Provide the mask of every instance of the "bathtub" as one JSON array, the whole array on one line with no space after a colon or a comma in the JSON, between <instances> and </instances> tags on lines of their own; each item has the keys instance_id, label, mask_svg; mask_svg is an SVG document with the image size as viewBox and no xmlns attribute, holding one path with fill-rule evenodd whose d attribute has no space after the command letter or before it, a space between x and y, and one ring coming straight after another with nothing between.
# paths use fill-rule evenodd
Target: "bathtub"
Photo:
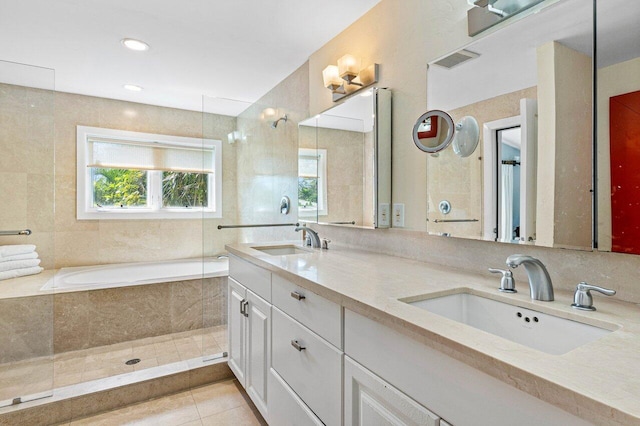
<instances>
[{"instance_id":1,"label":"bathtub","mask_svg":"<svg viewBox=\"0 0 640 426\"><path fill-rule=\"evenodd\" d=\"M42 287L40 291L81 291L149 284L191 280L205 278L228 276L228 258L195 258L176 260L114 264L95 266L62 268Z\"/></svg>"}]
</instances>

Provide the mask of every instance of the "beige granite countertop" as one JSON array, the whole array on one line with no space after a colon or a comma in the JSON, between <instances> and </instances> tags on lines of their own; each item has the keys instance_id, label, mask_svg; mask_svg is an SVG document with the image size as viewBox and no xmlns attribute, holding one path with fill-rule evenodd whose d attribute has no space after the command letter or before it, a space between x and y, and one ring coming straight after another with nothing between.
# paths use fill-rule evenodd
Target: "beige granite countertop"
<instances>
[{"instance_id":1,"label":"beige granite countertop","mask_svg":"<svg viewBox=\"0 0 640 426\"><path fill-rule=\"evenodd\" d=\"M556 291L554 302L531 301L526 283L517 282L518 294L504 294L497 291L499 278L456 270L447 267L332 245L330 250L315 249L309 254L273 256L251 248L273 244L228 244L227 249L230 253L266 269L351 310L369 317L472 366L510 385L596 424L640 425L640 306L606 297L594 296L595 313L571 309L572 293ZM523 307L613 330L610 334L562 355L551 355L507 340L406 304L398 300L418 296L432 296L465 287L470 292Z\"/></svg>"}]
</instances>

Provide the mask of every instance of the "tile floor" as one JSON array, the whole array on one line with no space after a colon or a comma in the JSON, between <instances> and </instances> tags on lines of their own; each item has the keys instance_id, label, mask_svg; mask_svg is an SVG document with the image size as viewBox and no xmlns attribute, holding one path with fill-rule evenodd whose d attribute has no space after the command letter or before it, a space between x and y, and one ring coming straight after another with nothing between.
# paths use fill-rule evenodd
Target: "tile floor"
<instances>
[{"instance_id":1,"label":"tile floor","mask_svg":"<svg viewBox=\"0 0 640 426\"><path fill-rule=\"evenodd\" d=\"M54 388L62 387L84 382L194 358L209 354L220 353L227 348L226 325L146 338L110 345L62 353L54 355L53 370L50 359L34 359L0 365L0 401L11 399L20 396L35 394L51 388L52 378ZM126 365L125 361L138 357L140 362L134 365Z\"/></svg>"},{"instance_id":2,"label":"tile floor","mask_svg":"<svg viewBox=\"0 0 640 426\"><path fill-rule=\"evenodd\" d=\"M239 426L266 425L264 421L242 388L236 380L229 380L208 385L183 392L136 404L82 419L78 419L63 425L74 426L86 425L101 426L123 425L180 426L207 426L211 425L222 426L228 425Z\"/></svg>"}]
</instances>

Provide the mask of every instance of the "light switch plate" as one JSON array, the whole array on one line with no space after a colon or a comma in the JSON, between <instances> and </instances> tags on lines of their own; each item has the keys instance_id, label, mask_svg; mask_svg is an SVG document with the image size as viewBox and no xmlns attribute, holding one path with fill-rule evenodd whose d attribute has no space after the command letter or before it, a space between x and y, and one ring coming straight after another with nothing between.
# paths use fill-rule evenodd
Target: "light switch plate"
<instances>
[{"instance_id":1,"label":"light switch plate","mask_svg":"<svg viewBox=\"0 0 640 426\"><path fill-rule=\"evenodd\" d=\"M404 208L406 206L402 203L394 203L393 205L392 216L392 226L395 227L404 227L405 220L404 215Z\"/></svg>"},{"instance_id":2,"label":"light switch plate","mask_svg":"<svg viewBox=\"0 0 640 426\"><path fill-rule=\"evenodd\" d=\"M389 212L390 207L389 203L380 203L379 206L379 222L378 226L389 226L390 222L390 210Z\"/></svg>"}]
</instances>

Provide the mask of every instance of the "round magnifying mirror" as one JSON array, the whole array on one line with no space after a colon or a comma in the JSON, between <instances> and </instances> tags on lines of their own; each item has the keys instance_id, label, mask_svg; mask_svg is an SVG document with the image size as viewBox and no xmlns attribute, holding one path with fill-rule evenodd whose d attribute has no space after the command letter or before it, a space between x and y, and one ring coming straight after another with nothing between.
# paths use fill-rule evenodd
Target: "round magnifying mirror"
<instances>
[{"instance_id":1,"label":"round magnifying mirror","mask_svg":"<svg viewBox=\"0 0 640 426\"><path fill-rule=\"evenodd\" d=\"M415 144L420 150L430 153L436 153L447 148L453 139L454 131L454 124L450 115L444 111L438 110L431 110L420 116L413 127L413 139Z\"/></svg>"},{"instance_id":2,"label":"round magnifying mirror","mask_svg":"<svg viewBox=\"0 0 640 426\"><path fill-rule=\"evenodd\" d=\"M454 139L452 143L452 149L458 156L464 158L470 156L475 150L479 141L479 126L477 120L471 116L465 116L456 124L455 129L456 130Z\"/></svg>"}]
</instances>

